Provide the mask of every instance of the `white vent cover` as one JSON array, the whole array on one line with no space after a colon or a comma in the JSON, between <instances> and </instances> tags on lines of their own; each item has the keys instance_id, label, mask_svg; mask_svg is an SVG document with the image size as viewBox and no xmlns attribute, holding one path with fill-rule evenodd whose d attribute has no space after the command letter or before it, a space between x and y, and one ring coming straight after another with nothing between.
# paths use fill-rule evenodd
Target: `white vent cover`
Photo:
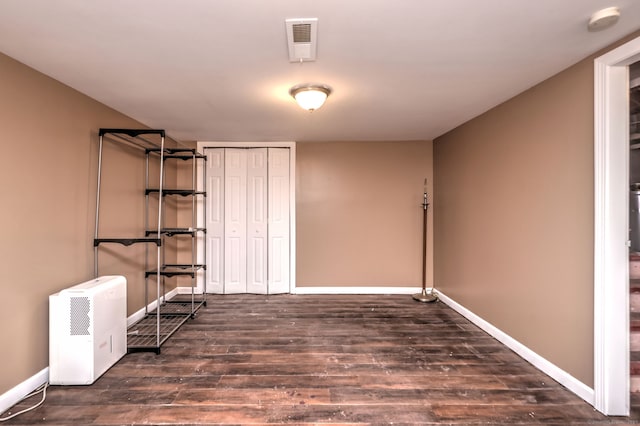
<instances>
[{"instance_id":1,"label":"white vent cover","mask_svg":"<svg viewBox=\"0 0 640 426\"><path fill-rule=\"evenodd\" d=\"M293 62L313 61L316 59L317 43L317 18L299 18L295 19L289 19L285 20L288 44L289 60Z\"/></svg>"}]
</instances>

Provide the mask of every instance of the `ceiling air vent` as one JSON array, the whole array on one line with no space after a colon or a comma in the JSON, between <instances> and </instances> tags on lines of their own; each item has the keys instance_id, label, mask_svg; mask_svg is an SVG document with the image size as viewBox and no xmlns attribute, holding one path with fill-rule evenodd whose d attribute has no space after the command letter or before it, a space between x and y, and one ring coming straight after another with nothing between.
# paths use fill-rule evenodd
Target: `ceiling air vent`
<instances>
[{"instance_id":1,"label":"ceiling air vent","mask_svg":"<svg viewBox=\"0 0 640 426\"><path fill-rule=\"evenodd\" d=\"M316 59L317 35L317 18L301 18L297 19L289 19L285 20L288 44L289 60L293 62L313 61Z\"/></svg>"}]
</instances>

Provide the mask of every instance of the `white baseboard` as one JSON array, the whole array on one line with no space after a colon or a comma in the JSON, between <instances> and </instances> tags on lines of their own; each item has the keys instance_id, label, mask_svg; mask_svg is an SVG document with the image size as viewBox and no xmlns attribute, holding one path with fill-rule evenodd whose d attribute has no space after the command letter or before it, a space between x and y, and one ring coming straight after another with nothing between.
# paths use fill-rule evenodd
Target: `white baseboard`
<instances>
[{"instance_id":1,"label":"white baseboard","mask_svg":"<svg viewBox=\"0 0 640 426\"><path fill-rule=\"evenodd\" d=\"M127 318L127 327L129 327L135 323L143 318L146 312L144 307L134 313ZM179 293L178 292L177 288L165 294L165 298L170 299ZM156 309L157 305L157 300L155 300L147 305L147 310L150 311Z\"/></svg>"},{"instance_id":2,"label":"white baseboard","mask_svg":"<svg viewBox=\"0 0 640 426\"><path fill-rule=\"evenodd\" d=\"M297 287L292 290L292 294L308 295L319 294L352 294L356 295L361 294L370 294L374 295L379 294L410 294L419 293L422 291L421 287Z\"/></svg>"},{"instance_id":3,"label":"white baseboard","mask_svg":"<svg viewBox=\"0 0 640 426\"><path fill-rule=\"evenodd\" d=\"M565 387L590 404L595 405L595 394L594 390L571 375L510 336L445 295L437 290L440 300L456 311L500 342L515 352L521 357Z\"/></svg>"},{"instance_id":4,"label":"white baseboard","mask_svg":"<svg viewBox=\"0 0 640 426\"><path fill-rule=\"evenodd\" d=\"M176 287L177 294L184 295L191 295L192 293L192 288L189 286L183 286L179 287ZM194 289L194 294L197 295L201 295L202 291L197 288Z\"/></svg>"},{"instance_id":5,"label":"white baseboard","mask_svg":"<svg viewBox=\"0 0 640 426\"><path fill-rule=\"evenodd\" d=\"M44 368L44 369L17 385L0 396L0 413L3 413L10 408L22 400L26 396L42 385L48 382L49 378L49 367Z\"/></svg>"}]
</instances>

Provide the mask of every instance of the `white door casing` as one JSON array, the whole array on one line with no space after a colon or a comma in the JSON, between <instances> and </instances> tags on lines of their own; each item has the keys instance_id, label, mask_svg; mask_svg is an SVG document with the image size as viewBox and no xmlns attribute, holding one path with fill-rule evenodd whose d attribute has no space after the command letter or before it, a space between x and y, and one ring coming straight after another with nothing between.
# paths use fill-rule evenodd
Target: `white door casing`
<instances>
[{"instance_id":1,"label":"white door casing","mask_svg":"<svg viewBox=\"0 0 640 426\"><path fill-rule=\"evenodd\" d=\"M630 410L629 331L628 220L629 174L629 112L628 97L629 83L628 66L640 59L640 38L636 38L594 60L594 303L594 407L606 415L628 415Z\"/></svg>"},{"instance_id":2,"label":"white door casing","mask_svg":"<svg viewBox=\"0 0 640 426\"><path fill-rule=\"evenodd\" d=\"M198 285L202 290L202 283L207 284L203 291L210 293L242 292L261 293L280 293L293 292L295 288L295 142L240 143L198 142L198 149L206 154L208 159L215 159L207 162L206 190L212 194L208 195L206 220L202 217L201 209L198 209L198 222L207 227L206 239L208 251L205 260L203 255L200 259L207 264L206 273L198 276ZM252 262L251 256L260 250L259 245L254 245L254 250L251 249L252 240L251 235L266 233L266 257L259 256L264 260L262 267L256 261L257 270L266 273L266 289L263 283L265 281L253 267L245 269L247 287L222 285L210 277L230 275L228 269L231 265L224 255L224 243L222 250L217 253L208 247L215 247L214 241L221 239L227 240L225 230L216 235L209 229L210 219L231 214L230 208L222 203L222 215L216 215L213 201L231 197L223 190L232 186L225 181L225 173L229 174L228 168L235 168L224 159L226 150L256 153L255 157L248 153L246 168L246 191L245 206L246 236L245 259L247 263ZM260 224L260 211L266 209L265 218L270 214L269 205L274 199L279 200L273 214L279 214L273 224L273 241L269 241L271 222L267 222L266 226ZM267 174L262 196L259 176L264 176L264 164L261 160L265 153L271 157L266 165L277 173L272 180ZM209 182L214 182L223 188L222 197L209 187ZM280 260L274 264L269 252L272 247L279 252L276 258ZM254 147L278 148L270 154L265 150L245 149ZM201 172L197 174L199 187L205 187ZM272 267L275 267L273 277L277 280L272 285L270 281ZM217 271L212 269L216 262L223 267ZM260 206L260 200L267 195L267 202ZM217 160L222 156L222 167L213 166L221 164ZM234 200L237 206L240 200ZM252 284L251 273L254 279Z\"/></svg>"}]
</instances>

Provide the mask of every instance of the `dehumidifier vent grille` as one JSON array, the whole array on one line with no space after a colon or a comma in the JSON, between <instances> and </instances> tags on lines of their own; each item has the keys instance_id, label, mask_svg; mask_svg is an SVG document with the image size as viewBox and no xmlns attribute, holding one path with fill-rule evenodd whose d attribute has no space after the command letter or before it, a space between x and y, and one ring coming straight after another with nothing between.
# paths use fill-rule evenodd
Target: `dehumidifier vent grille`
<instances>
[{"instance_id":1,"label":"dehumidifier vent grille","mask_svg":"<svg viewBox=\"0 0 640 426\"><path fill-rule=\"evenodd\" d=\"M91 319L89 315L90 309L90 301L88 297L70 297L70 335L77 336L90 335Z\"/></svg>"}]
</instances>

